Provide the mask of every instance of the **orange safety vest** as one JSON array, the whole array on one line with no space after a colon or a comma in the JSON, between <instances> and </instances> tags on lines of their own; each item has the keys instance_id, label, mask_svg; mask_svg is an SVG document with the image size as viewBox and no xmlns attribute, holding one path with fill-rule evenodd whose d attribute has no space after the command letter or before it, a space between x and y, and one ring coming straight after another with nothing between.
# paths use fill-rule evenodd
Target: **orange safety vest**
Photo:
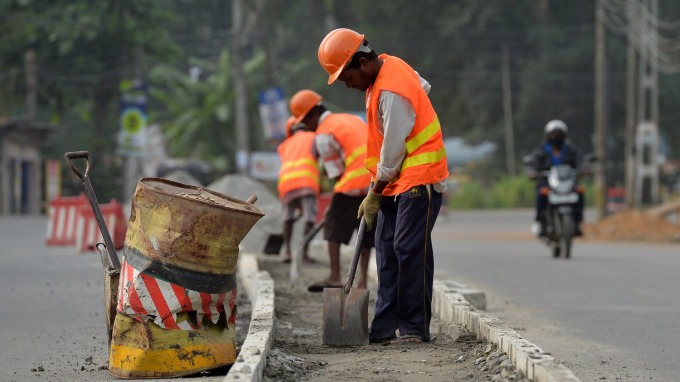
<instances>
[{"instance_id":1,"label":"orange safety vest","mask_svg":"<svg viewBox=\"0 0 680 382\"><path fill-rule=\"evenodd\" d=\"M332 135L339 144L344 152L344 171L340 178L334 185L334 192L339 193L345 193L359 189L363 190L367 190L371 179L371 175L364 165L366 156L367 128L366 124L358 117L350 114L342 113L333 113L325 117L318 127L316 133Z\"/></svg>"},{"instance_id":2,"label":"orange safety vest","mask_svg":"<svg viewBox=\"0 0 680 382\"><path fill-rule=\"evenodd\" d=\"M448 168L440 123L428 97L421 85L418 74L406 63L398 57L382 54L383 64L374 83L366 93L367 116L369 129L367 150L366 167L375 177L377 173L377 167L384 138L379 129L378 107L380 94L382 90L390 91L408 99L416 114L416 119L411 134L405 139L406 154L401 166L400 173L383 191L383 195L392 196L405 192L414 186L437 183L448 177Z\"/></svg>"},{"instance_id":3,"label":"orange safety vest","mask_svg":"<svg viewBox=\"0 0 680 382\"><path fill-rule=\"evenodd\" d=\"M277 148L281 161L281 166L279 174L278 185L279 196L282 198L290 191L303 188L311 188L318 196L319 192L319 172L317 162L312 153L315 135L315 133L307 131L300 131L295 133L289 138L285 139Z\"/></svg>"}]
</instances>

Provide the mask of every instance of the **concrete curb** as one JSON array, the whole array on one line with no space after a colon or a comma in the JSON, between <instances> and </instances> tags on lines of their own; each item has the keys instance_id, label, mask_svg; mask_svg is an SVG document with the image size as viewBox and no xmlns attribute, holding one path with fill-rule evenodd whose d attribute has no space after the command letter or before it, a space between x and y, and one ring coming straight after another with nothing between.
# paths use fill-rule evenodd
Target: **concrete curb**
<instances>
[{"instance_id":1,"label":"concrete curb","mask_svg":"<svg viewBox=\"0 0 680 382\"><path fill-rule=\"evenodd\" d=\"M259 270L256 256L251 254L240 254L237 266L237 272L240 285L245 290L252 305L251 321L247 335L235 362L230 369L223 381L245 381L258 382L262 381L267 355L272 345L274 333L274 303L275 297L274 282L268 272Z\"/></svg>"},{"instance_id":2,"label":"concrete curb","mask_svg":"<svg viewBox=\"0 0 680 382\"><path fill-rule=\"evenodd\" d=\"M476 335L480 338L497 345L501 351L505 352L515 367L523 373L529 379L536 382L581 382L566 366L557 362L549 353L545 353L540 347L524 339L514 330L504 325L502 321L492 315L479 311L467 301L464 296L455 289L447 286L447 282L434 280L432 314L445 322L457 324Z\"/></svg>"},{"instance_id":3,"label":"concrete curb","mask_svg":"<svg viewBox=\"0 0 680 382\"><path fill-rule=\"evenodd\" d=\"M552 356L545 352L538 346L524 339L514 330L508 327L499 319L482 311L486 309L486 300L484 292L468 288L463 284L450 280L439 280L435 279L433 285L433 294L432 313L434 318L440 321L433 331L447 334L454 338L459 335L461 327L475 334L478 338L483 339L498 346L500 350L505 352L515 367L531 380L535 382L581 382L578 378L566 367L555 360ZM369 277L377 284L377 273L375 261L371 261L369 268Z\"/></svg>"}]
</instances>

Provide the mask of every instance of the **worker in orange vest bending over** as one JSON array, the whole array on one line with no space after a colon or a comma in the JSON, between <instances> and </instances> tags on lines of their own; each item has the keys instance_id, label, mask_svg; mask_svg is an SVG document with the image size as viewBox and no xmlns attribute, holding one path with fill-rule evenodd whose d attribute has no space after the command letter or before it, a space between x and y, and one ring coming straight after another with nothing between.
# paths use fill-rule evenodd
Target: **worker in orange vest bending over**
<instances>
[{"instance_id":1,"label":"worker in orange vest bending over","mask_svg":"<svg viewBox=\"0 0 680 382\"><path fill-rule=\"evenodd\" d=\"M329 85L338 80L347 86L365 92L368 124L368 140L366 166L373 176L374 184L357 213L364 216L368 226L376 225L376 257L379 281L375 312L368 338L373 344L416 343L430 341L430 327L434 261L430 235L439 212L448 174L447 164L440 123L428 96L430 85L404 61L396 57L384 54L378 56L371 48L363 35L349 29L341 28L330 32L319 45L318 56L320 64L328 74Z\"/></svg>"},{"instance_id":2,"label":"worker in orange vest bending over","mask_svg":"<svg viewBox=\"0 0 680 382\"><path fill-rule=\"evenodd\" d=\"M317 200L319 193L319 177L318 164L312 152L315 133L306 131L303 124L294 124L294 119L291 115L287 123L286 130L286 138L277 148L281 162L281 168L279 173L278 188L279 196L283 205L283 240L285 245L284 262L289 263L291 259L291 241L293 225L296 219L296 211L302 211L301 217L305 223L304 230L305 236L314 226L317 213ZM303 262L313 262L308 253L308 247L306 245L303 251Z\"/></svg>"},{"instance_id":3,"label":"worker in orange vest bending over","mask_svg":"<svg viewBox=\"0 0 680 382\"><path fill-rule=\"evenodd\" d=\"M326 109L319 94L311 90L301 90L290 99L290 110L296 120L304 124L309 131L316 132L315 150L328 177L334 181L332 200L325 215L324 238L327 242L330 262L330 276L324 280L313 283L307 288L311 292L322 292L325 287L342 287L340 264L340 252L341 244L348 244L354 232L359 226L359 221L355 218L356 212L367 193L371 177L370 173L364 166L366 154L367 126L358 116L344 113L332 113ZM368 268L371 250L374 246L374 231L365 233L361 245L361 274L358 284L359 288L366 289Z\"/></svg>"}]
</instances>

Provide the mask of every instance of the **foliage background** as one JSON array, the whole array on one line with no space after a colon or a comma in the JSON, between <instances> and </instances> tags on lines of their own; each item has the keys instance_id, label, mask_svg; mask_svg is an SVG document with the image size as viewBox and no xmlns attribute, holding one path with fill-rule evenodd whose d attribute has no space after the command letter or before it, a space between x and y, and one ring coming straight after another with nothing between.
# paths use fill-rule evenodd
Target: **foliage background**
<instances>
[{"instance_id":1,"label":"foliage background","mask_svg":"<svg viewBox=\"0 0 680 382\"><path fill-rule=\"evenodd\" d=\"M403 57L433 85L430 95L447 136L462 136L472 143L488 140L498 143L499 151L474 177L495 200L510 197L494 195L491 186L525 189L520 180L506 179L505 164L500 49L505 44L509 49L517 164L542 138L542 127L549 119L560 118L569 124L571 140L585 152L593 149L594 2L590 0L557 1L553 0L421 0L364 1L360 0L244 0L244 18L256 20L241 53L246 63L252 150L274 150L263 140L255 95L268 86L282 86L289 97L301 88L311 88L321 93L334 111L363 110L363 96L340 85L329 86L316 58L317 45L330 29L346 26L364 33L375 50ZM169 145L173 156L200 158L213 163L217 176L234 170L234 95L231 63L232 9L228 0L114 0L93 2L84 0L0 0L0 115L22 115L24 106L23 54L32 48L38 56L40 120L62 124L45 149L46 158L60 158L64 151L89 149L101 165L94 181L106 196L119 196L121 159L115 153L115 138L118 127L118 82L138 76L151 86L151 120L161 124L170 138ZM608 147L611 155L607 170L610 185L622 184L625 104L625 37L609 32L607 52ZM678 158L680 111L676 105L680 90L680 76L660 75L660 124L668 158ZM660 19L680 20L680 1L659 0ZM192 83L187 72L192 65L203 69L199 81ZM527 203L524 196L512 196L521 204Z\"/></svg>"}]
</instances>

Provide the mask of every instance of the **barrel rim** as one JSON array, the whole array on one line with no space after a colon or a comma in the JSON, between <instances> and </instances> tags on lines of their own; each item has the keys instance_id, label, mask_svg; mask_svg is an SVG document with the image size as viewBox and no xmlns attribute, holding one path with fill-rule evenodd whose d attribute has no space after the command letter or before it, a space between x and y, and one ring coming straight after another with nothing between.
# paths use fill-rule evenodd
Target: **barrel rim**
<instances>
[{"instance_id":1,"label":"barrel rim","mask_svg":"<svg viewBox=\"0 0 680 382\"><path fill-rule=\"evenodd\" d=\"M217 192L208 188L190 185L162 178L154 177L142 177L138 183L149 190L173 197L181 197L181 196L150 185L145 182L154 181L169 184L169 185L190 190L203 191L214 195L220 198L233 202L238 205L241 205L247 208L236 208L226 205L211 203L198 199L182 198L185 200L223 209L241 211L245 213L249 213L254 215L265 216L264 212L256 206L243 200Z\"/></svg>"}]
</instances>

